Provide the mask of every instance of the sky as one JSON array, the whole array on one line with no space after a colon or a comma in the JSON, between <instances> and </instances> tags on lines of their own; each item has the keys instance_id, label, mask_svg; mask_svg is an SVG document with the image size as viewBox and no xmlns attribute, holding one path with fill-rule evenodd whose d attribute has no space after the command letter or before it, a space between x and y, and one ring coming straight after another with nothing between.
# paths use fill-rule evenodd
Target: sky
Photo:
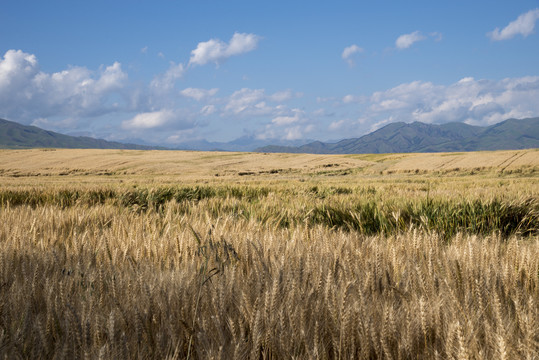
<instances>
[{"instance_id":1,"label":"sky","mask_svg":"<svg viewBox=\"0 0 539 360\"><path fill-rule=\"evenodd\" d=\"M263 140L271 139L328 141L361 136L392 122L422 122L436 124L457 121L484 127L507 119L539 116L539 0L489 1L280 1L233 0L155 1L55 1L18 0L3 3L0 12L0 118L73 135L86 135L117 141L132 141L169 146L200 139L226 142L245 136Z\"/></svg>"}]
</instances>

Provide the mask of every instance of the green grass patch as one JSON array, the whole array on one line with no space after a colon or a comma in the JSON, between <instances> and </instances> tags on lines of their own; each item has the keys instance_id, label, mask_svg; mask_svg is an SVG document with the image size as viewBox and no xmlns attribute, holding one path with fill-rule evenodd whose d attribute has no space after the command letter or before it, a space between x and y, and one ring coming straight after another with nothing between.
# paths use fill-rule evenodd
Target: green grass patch
<instances>
[{"instance_id":1,"label":"green grass patch","mask_svg":"<svg viewBox=\"0 0 539 360\"><path fill-rule=\"evenodd\" d=\"M414 227L438 233L445 239L449 239L459 232L484 235L498 232L505 237L515 234L536 235L539 231L539 202L534 196L511 201L499 198L481 199L422 197L408 199L395 195L379 193L374 187L352 188L341 186L314 186L298 188L291 187L277 188L253 186L176 186L153 188L135 188L60 189L0 190L1 207L27 205L34 207L52 205L64 208L74 206L95 206L107 204L139 211L161 211L174 204L179 204L176 209L182 213L207 212L214 218L229 216L287 228L305 223L358 232L369 235L399 233Z\"/></svg>"}]
</instances>

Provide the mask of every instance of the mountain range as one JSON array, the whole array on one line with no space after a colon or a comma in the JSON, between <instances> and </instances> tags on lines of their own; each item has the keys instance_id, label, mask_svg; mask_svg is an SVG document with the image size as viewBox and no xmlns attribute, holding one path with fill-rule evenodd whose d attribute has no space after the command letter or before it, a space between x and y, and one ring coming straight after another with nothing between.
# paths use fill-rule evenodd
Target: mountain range
<instances>
[{"instance_id":1,"label":"mountain range","mask_svg":"<svg viewBox=\"0 0 539 360\"><path fill-rule=\"evenodd\" d=\"M71 136L49 131L33 126L27 126L11 121L0 119L0 148L22 149L27 148L65 148L96 149L136 149L141 150L166 149L161 147L132 144L126 144L117 142L113 142L84 136Z\"/></svg>"},{"instance_id":2,"label":"mountain range","mask_svg":"<svg viewBox=\"0 0 539 360\"><path fill-rule=\"evenodd\" d=\"M531 148L539 148L539 117L519 120L511 119L486 127L474 126L459 122L448 123L441 125L428 124L419 122L409 123L399 122L390 124L362 137L342 140L335 143L327 143L316 141L298 147L276 146L272 145L259 148L254 151L262 152L304 153L325 154L385 153L428 152L447 152L493 150L511 150Z\"/></svg>"},{"instance_id":3,"label":"mountain range","mask_svg":"<svg viewBox=\"0 0 539 360\"><path fill-rule=\"evenodd\" d=\"M301 140L263 139L258 139L254 136L244 136L229 142L211 142L204 140L195 140L182 143L174 148L180 150L212 151L226 151L249 152L268 145L290 147L300 146L313 141L314 140Z\"/></svg>"},{"instance_id":4,"label":"mountain range","mask_svg":"<svg viewBox=\"0 0 539 360\"><path fill-rule=\"evenodd\" d=\"M282 140L259 140L252 136L245 136L230 142L209 142L205 140L197 140L179 145L174 150L193 150L206 151L210 150L302 153L329 154L380 153L429 152L443 152L539 148L539 117L519 120L511 119L486 127L474 126L459 122L436 125L418 122L410 123L399 122L390 124L362 137L342 140L334 143L303 140L292 141ZM33 126L27 126L14 122L0 119L0 148L90 148L113 149L164 150L172 150L165 147L114 142L83 136L71 136L49 131Z\"/></svg>"},{"instance_id":5,"label":"mountain range","mask_svg":"<svg viewBox=\"0 0 539 360\"><path fill-rule=\"evenodd\" d=\"M143 139L133 139L128 143L115 142L84 136L72 136L42 129L35 126L27 126L11 121L0 119L0 148L83 148L116 149L159 150L185 150L208 151L242 151L247 152L271 144L282 146L300 146L313 140L288 140L270 139L262 140L258 139L254 136L244 136L229 142L211 142L204 140L194 140L182 143L174 147L163 147L145 143Z\"/></svg>"}]
</instances>

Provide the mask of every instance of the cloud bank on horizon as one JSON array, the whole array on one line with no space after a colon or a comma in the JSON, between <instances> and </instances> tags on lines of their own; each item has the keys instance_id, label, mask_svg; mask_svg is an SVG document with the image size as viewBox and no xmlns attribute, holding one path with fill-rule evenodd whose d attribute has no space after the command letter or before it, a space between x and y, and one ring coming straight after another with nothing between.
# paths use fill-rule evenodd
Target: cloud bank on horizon
<instances>
[{"instance_id":1,"label":"cloud bank on horizon","mask_svg":"<svg viewBox=\"0 0 539 360\"><path fill-rule=\"evenodd\" d=\"M425 79L421 69L413 70L421 57L434 56L429 48L444 46L445 38L456 35L425 26L409 32L396 32L377 48L359 35L355 41L343 40L341 50L334 50L335 61L327 71L341 77L346 86L326 89L323 82L319 88L292 81L274 82L273 78L288 78L272 70L273 64L294 62L294 55L308 50L309 46L292 39L289 52L276 55L264 50L265 46L277 48L270 33L232 32L225 40L215 37L199 42L189 50L183 49L184 61L170 61L161 71L143 79L136 79L136 67L114 59L93 69L83 66L64 66L54 71L44 70L36 54L18 49L7 49L0 61L0 117L63 132L83 132L113 140L143 139L149 143L170 145L197 138L211 137L215 140L227 141L248 134L259 139L283 139L292 140L314 138L323 140L359 136L394 121L437 123L460 121L476 125L490 125L506 119L539 116L539 77L537 65L529 65L527 74L501 73L493 78L472 76L474 68L464 69L468 75L443 81ZM534 27L539 19L539 9L533 9L519 14L503 26L493 23L488 32L478 32L487 46L493 42L508 41L518 36L531 42L526 49L537 44ZM380 91L376 83L394 63L403 74L408 68L416 78L389 79L384 82L390 85ZM310 55L311 62L299 63L298 69L314 67L316 56ZM140 56L149 56L152 46L137 47ZM258 51L262 50L264 59L250 60ZM157 58L166 57L160 50ZM229 83L219 78L236 80ZM242 64L238 67L233 64L236 60ZM311 70L310 77L319 76ZM263 80L252 81L252 76Z\"/></svg>"}]
</instances>

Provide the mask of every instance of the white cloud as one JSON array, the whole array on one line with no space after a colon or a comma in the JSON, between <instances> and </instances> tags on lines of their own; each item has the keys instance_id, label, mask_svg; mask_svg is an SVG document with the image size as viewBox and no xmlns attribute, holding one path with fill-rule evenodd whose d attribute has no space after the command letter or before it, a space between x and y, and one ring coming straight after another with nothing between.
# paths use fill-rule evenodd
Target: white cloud
<instances>
[{"instance_id":1,"label":"white cloud","mask_svg":"<svg viewBox=\"0 0 539 360\"><path fill-rule=\"evenodd\" d=\"M203 116L208 116L214 114L217 110L215 106L213 105L206 105L200 110L200 114L205 115Z\"/></svg>"},{"instance_id":2,"label":"white cloud","mask_svg":"<svg viewBox=\"0 0 539 360\"><path fill-rule=\"evenodd\" d=\"M415 43L419 41L424 40L427 38L418 31L414 32L408 34L404 34L398 37L395 43L396 47L400 49L404 49L408 48Z\"/></svg>"},{"instance_id":3,"label":"white cloud","mask_svg":"<svg viewBox=\"0 0 539 360\"><path fill-rule=\"evenodd\" d=\"M31 85L32 80L38 75L39 71L38 61L34 55L25 53L20 50L8 50L5 54L3 60L0 60L0 94L6 95L10 88L15 91L22 89Z\"/></svg>"},{"instance_id":4,"label":"white cloud","mask_svg":"<svg viewBox=\"0 0 539 360\"><path fill-rule=\"evenodd\" d=\"M534 32L535 24L539 18L539 8L537 8L520 15L517 19L509 23L506 27L501 30L497 28L487 34L491 39L497 41L510 39L519 34L524 37L528 36Z\"/></svg>"},{"instance_id":5,"label":"white cloud","mask_svg":"<svg viewBox=\"0 0 539 360\"><path fill-rule=\"evenodd\" d=\"M140 52L144 54L146 54L148 50L148 46L143 46L145 47L141 48Z\"/></svg>"},{"instance_id":6,"label":"white cloud","mask_svg":"<svg viewBox=\"0 0 539 360\"><path fill-rule=\"evenodd\" d=\"M328 129L332 131L335 131L341 129L345 124L346 122L343 118L342 120L334 121L329 125Z\"/></svg>"},{"instance_id":7,"label":"white cloud","mask_svg":"<svg viewBox=\"0 0 539 360\"><path fill-rule=\"evenodd\" d=\"M127 75L122 69L120 63L116 62L112 65L101 68L97 71L91 71L84 67L72 67L56 73L46 73L40 70L36 56L19 50L8 50L0 61L0 115L20 121L29 121L53 116L88 117L101 115L117 111L122 105L118 103L123 95L123 90L127 81Z\"/></svg>"},{"instance_id":8,"label":"white cloud","mask_svg":"<svg viewBox=\"0 0 539 360\"><path fill-rule=\"evenodd\" d=\"M273 119L272 118L272 123L279 126L285 125L289 125L295 123L299 121L299 117L297 116L280 116Z\"/></svg>"},{"instance_id":9,"label":"white cloud","mask_svg":"<svg viewBox=\"0 0 539 360\"><path fill-rule=\"evenodd\" d=\"M272 124L279 126L289 125L297 123L304 121L304 111L303 111L299 109L292 109L292 111L293 115L285 116L279 116L272 119Z\"/></svg>"},{"instance_id":10,"label":"white cloud","mask_svg":"<svg viewBox=\"0 0 539 360\"><path fill-rule=\"evenodd\" d=\"M453 121L463 121L476 124L487 125L512 117L530 117L539 115L539 76L534 77L510 78L498 81L482 80L476 80L472 78L464 78L457 82L448 86L436 85L429 82L416 81L411 83L403 84L383 92L376 92L370 97L369 116L372 119L386 118L392 116L399 121L420 121L430 123L443 123Z\"/></svg>"},{"instance_id":11,"label":"white cloud","mask_svg":"<svg viewBox=\"0 0 539 360\"><path fill-rule=\"evenodd\" d=\"M297 108L288 110L283 108L280 109L281 114L272 118L271 122L267 123L263 129L257 135L257 139L277 139L296 140L304 137L308 133L312 132L314 129L314 125L306 115L305 111Z\"/></svg>"},{"instance_id":12,"label":"white cloud","mask_svg":"<svg viewBox=\"0 0 539 360\"><path fill-rule=\"evenodd\" d=\"M351 66L355 65L354 64L352 57L354 54L363 52L363 49L358 46L354 44L353 45L346 47L343 51L341 56L343 60L344 60Z\"/></svg>"},{"instance_id":13,"label":"white cloud","mask_svg":"<svg viewBox=\"0 0 539 360\"><path fill-rule=\"evenodd\" d=\"M150 84L150 88L154 91L159 93L168 92L173 89L175 84L177 80L181 78L185 72L185 68L183 64L176 64L173 62L171 62L168 70L164 73L155 77Z\"/></svg>"},{"instance_id":14,"label":"white cloud","mask_svg":"<svg viewBox=\"0 0 539 360\"><path fill-rule=\"evenodd\" d=\"M287 101L293 98L294 95L292 91L290 90L285 90L283 91L279 91L269 96L269 99L274 102L282 102Z\"/></svg>"},{"instance_id":15,"label":"white cloud","mask_svg":"<svg viewBox=\"0 0 539 360\"><path fill-rule=\"evenodd\" d=\"M236 91L228 97L224 110L235 115L247 115L251 116L270 115L279 115L286 109L283 105L278 103L284 102L296 96L300 96L302 94L294 94L289 90L281 91L267 95L264 89L255 89L243 88L240 90ZM279 105L267 104L269 103L275 103Z\"/></svg>"},{"instance_id":16,"label":"white cloud","mask_svg":"<svg viewBox=\"0 0 539 360\"><path fill-rule=\"evenodd\" d=\"M255 34L235 33L229 42L229 44L218 39L211 39L205 42L200 42L197 46L197 48L191 51L191 55L189 65L203 65L212 62L217 64L221 63L229 57L249 52L255 49L261 38Z\"/></svg>"},{"instance_id":17,"label":"white cloud","mask_svg":"<svg viewBox=\"0 0 539 360\"><path fill-rule=\"evenodd\" d=\"M295 140L300 139L304 136L304 132L302 128L298 126L294 126L296 127L287 128L285 131L285 133L284 138L287 140Z\"/></svg>"},{"instance_id":18,"label":"white cloud","mask_svg":"<svg viewBox=\"0 0 539 360\"><path fill-rule=\"evenodd\" d=\"M306 134L311 132L314 130L314 126L305 115L305 111L298 109L292 109L287 111L283 110L283 114L275 117L265 127L264 131L257 136L260 139L268 139L277 138L289 140L295 140L303 138Z\"/></svg>"},{"instance_id":19,"label":"white cloud","mask_svg":"<svg viewBox=\"0 0 539 360\"><path fill-rule=\"evenodd\" d=\"M207 98L214 96L218 91L218 89L216 88L209 89L209 90L197 88L187 88L183 90L182 89L181 93L183 96L191 98L200 101Z\"/></svg>"},{"instance_id":20,"label":"white cloud","mask_svg":"<svg viewBox=\"0 0 539 360\"><path fill-rule=\"evenodd\" d=\"M354 102L354 98L356 98L352 95L350 94L345 96L344 96L342 101L344 102L342 103L346 103L345 104Z\"/></svg>"},{"instance_id":21,"label":"white cloud","mask_svg":"<svg viewBox=\"0 0 539 360\"><path fill-rule=\"evenodd\" d=\"M235 92L229 97L229 101L225 107L225 111L229 111L235 114L239 114L255 107L261 108L265 104L263 101L265 97L265 93L263 89L254 89L244 88Z\"/></svg>"},{"instance_id":22,"label":"white cloud","mask_svg":"<svg viewBox=\"0 0 539 360\"><path fill-rule=\"evenodd\" d=\"M259 133L255 138L263 140L270 139L275 139L296 140L304 138L306 134L313 132L315 130L315 126L311 124L305 126L303 125L297 125L289 127L281 128L276 128L269 124L268 124L263 132Z\"/></svg>"},{"instance_id":23,"label":"white cloud","mask_svg":"<svg viewBox=\"0 0 539 360\"><path fill-rule=\"evenodd\" d=\"M389 123L398 121L408 123L416 121L439 124L450 122L463 122L474 125L485 126L491 125L510 118L526 118L539 116L539 76L529 76L517 78L508 78L497 81L467 77L448 85L440 85L430 82L416 81L402 84L384 91L376 92L357 105L356 113L345 112L346 118L337 120L328 125L328 129L349 138L350 134L359 135L375 130ZM357 115L357 120L352 119Z\"/></svg>"},{"instance_id":24,"label":"white cloud","mask_svg":"<svg viewBox=\"0 0 539 360\"><path fill-rule=\"evenodd\" d=\"M366 101L364 96L356 96L351 94L347 94L349 95L345 95L342 99L343 104L359 103Z\"/></svg>"},{"instance_id":25,"label":"white cloud","mask_svg":"<svg viewBox=\"0 0 539 360\"><path fill-rule=\"evenodd\" d=\"M398 119L396 119L392 116L388 117L375 123L370 126L369 131L369 132L373 132L383 127L384 126L394 122L398 121Z\"/></svg>"},{"instance_id":26,"label":"white cloud","mask_svg":"<svg viewBox=\"0 0 539 360\"><path fill-rule=\"evenodd\" d=\"M150 112L138 114L131 119L122 122L122 128L131 130L136 129L149 129L163 126L168 122L172 120L175 116L174 112L170 110L162 110L160 111Z\"/></svg>"},{"instance_id":27,"label":"white cloud","mask_svg":"<svg viewBox=\"0 0 539 360\"><path fill-rule=\"evenodd\" d=\"M165 142L170 144L172 145L176 145L181 144L181 143L186 141L193 140L194 138L195 129L191 128L189 129L188 129L176 131L165 139Z\"/></svg>"},{"instance_id":28,"label":"white cloud","mask_svg":"<svg viewBox=\"0 0 539 360\"><path fill-rule=\"evenodd\" d=\"M122 71L120 62L116 62L112 65L106 67L104 71L102 71L100 76L95 83L95 91L98 93L104 93L114 91L121 89L124 85L127 78L127 74Z\"/></svg>"}]
</instances>

